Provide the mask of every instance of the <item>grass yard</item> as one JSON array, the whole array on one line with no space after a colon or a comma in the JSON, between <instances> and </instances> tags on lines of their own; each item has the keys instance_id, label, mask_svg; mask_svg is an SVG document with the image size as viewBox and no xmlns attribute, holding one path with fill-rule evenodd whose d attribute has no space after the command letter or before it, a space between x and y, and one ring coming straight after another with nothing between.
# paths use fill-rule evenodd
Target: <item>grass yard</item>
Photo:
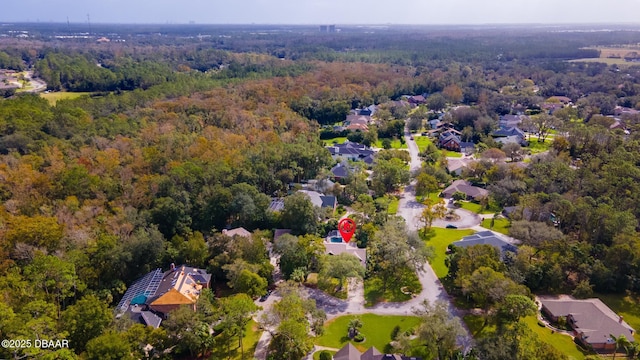
<instances>
[{"instance_id":1,"label":"grass yard","mask_svg":"<svg viewBox=\"0 0 640 360\"><path fill-rule=\"evenodd\" d=\"M262 332L258 330L258 325L255 321L251 320L245 328L245 336L243 339L244 359L240 348L238 345L238 339L236 338L229 341L225 336L224 332L217 335L214 339L214 347L212 352L213 358L224 358L234 360L252 359L258 342ZM232 344L230 348L228 348L227 344Z\"/></svg>"},{"instance_id":2,"label":"grass yard","mask_svg":"<svg viewBox=\"0 0 640 360\"><path fill-rule=\"evenodd\" d=\"M340 144L344 143L347 139L347 137L335 137L337 138L329 139L324 139L323 141L327 146L331 145L335 143Z\"/></svg>"},{"instance_id":3,"label":"grass yard","mask_svg":"<svg viewBox=\"0 0 640 360\"><path fill-rule=\"evenodd\" d=\"M411 293L419 293L422 289L419 279L416 273L407 268L405 269L398 269L397 272L404 271L405 273L400 276L401 282L394 279L388 280L386 289L383 289L383 282L381 278L377 277L373 277L365 280L364 284L365 294L365 306L372 306L381 302L403 302L411 299ZM407 290L411 292L406 294L402 291Z\"/></svg>"},{"instance_id":4,"label":"grass yard","mask_svg":"<svg viewBox=\"0 0 640 360\"><path fill-rule=\"evenodd\" d=\"M399 206L399 199L395 197L392 197L392 199L389 205L387 213L391 215L395 215L397 213Z\"/></svg>"},{"instance_id":5,"label":"grass yard","mask_svg":"<svg viewBox=\"0 0 640 360\"><path fill-rule=\"evenodd\" d=\"M493 334L496 330L495 324L485 324L483 316L473 315L465 315L463 318L464 323L466 324L474 338L477 339Z\"/></svg>"},{"instance_id":6,"label":"grass yard","mask_svg":"<svg viewBox=\"0 0 640 360\"><path fill-rule=\"evenodd\" d=\"M640 296L636 295L622 294L594 294L594 296L599 298L608 306L619 315L623 316L624 320L632 327L637 330L634 336L636 342L640 342L640 335L638 332L640 328Z\"/></svg>"},{"instance_id":7,"label":"grass yard","mask_svg":"<svg viewBox=\"0 0 640 360\"><path fill-rule=\"evenodd\" d=\"M432 143L431 139L429 137L425 136L416 136L414 137L416 145L418 146L419 152L422 152L428 145L428 144Z\"/></svg>"},{"instance_id":8,"label":"grass yard","mask_svg":"<svg viewBox=\"0 0 640 360\"><path fill-rule=\"evenodd\" d=\"M558 333L553 333L549 328L538 326L537 316L529 316L522 320L533 333L537 334L539 339L553 347L568 357L569 360L580 360L584 359L586 355L585 351L575 344L571 337ZM488 324L484 326L484 321L481 316L467 315L462 318L476 340L486 336L491 336L496 330L495 324Z\"/></svg>"},{"instance_id":9,"label":"grass yard","mask_svg":"<svg viewBox=\"0 0 640 360\"><path fill-rule=\"evenodd\" d=\"M50 105L54 106L59 100L71 99L75 99L85 95L90 95L90 92L51 92L49 93L41 93L40 96L44 98L48 101Z\"/></svg>"},{"instance_id":10,"label":"grass yard","mask_svg":"<svg viewBox=\"0 0 640 360\"><path fill-rule=\"evenodd\" d=\"M496 210L494 209L484 209L482 205L474 202L468 201L459 201L460 207L464 209L468 210L477 214L492 214L496 212Z\"/></svg>"},{"instance_id":11,"label":"grass yard","mask_svg":"<svg viewBox=\"0 0 640 360\"><path fill-rule=\"evenodd\" d=\"M538 142L537 137L532 136L528 146L527 149L531 149L530 150L532 154L537 154L548 150L551 146L553 141L552 140L548 138L545 142Z\"/></svg>"},{"instance_id":12,"label":"grass yard","mask_svg":"<svg viewBox=\"0 0 640 360\"><path fill-rule=\"evenodd\" d=\"M388 344L392 341L391 336L391 332L395 326L400 326L401 331L405 331L418 325L420 320L418 317L410 316L383 316L371 314L363 314L358 316L352 315L342 316L329 321L325 325L325 331L324 335L316 339L315 344L338 349L342 348L349 340L347 336L347 330L349 322L356 317L360 318L363 325L360 331L365 336L365 341L360 343L352 342L360 351L364 351L370 347L374 346L383 353L389 353L391 350Z\"/></svg>"},{"instance_id":13,"label":"grass yard","mask_svg":"<svg viewBox=\"0 0 640 360\"><path fill-rule=\"evenodd\" d=\"M463 237L473 234L475 231L468 229L460 230L456 229L432 228L430 232L427 236L426 244L434 249L434 255L430 263L430 264L439 279L445 278L448 273L448 269L445 264L446 252L448 245L455 241L459 240Z\"/></svg>"},{"instance_id":14,"label":"grass yard","mask_svg":"<svg viewBox=\"0 0 640 360\"><path fill-rule=\"evenodd\" d=\"M536 316L529 316L522 320L532 332L537 334L542 341L552 346L564 354L568 356L569 360L581 360L585 358L585 353L569 336L558 333L552 333L552 330L538 325Z\"/></svg>"},{"instance_id":15,"label":"grass yard","mask_svg":"<svg viewBox=\"0 0 640 360\"><path fill-rule=\"evenodd\" d=\"M459 158L463 157L462 156L462 153L458 152L451 151L445 150L441 150L445 152L446 157Z\"/></svg>"},{"instance_id":16,"label":"grass yard","mask_svg":"<svg viewBox=\"0 0 640 360\"><path fill-rule=\"evenodd\" d=\"M394 149L408 149L408 147L406 143L403 144L399 139L391 139L391 148ZM383 148L382 143L383 139L380 139L373 145L378 148Z\"/></svg>"},{"instance_id":17,"label":"grass yard","mask_svg":"<svg viewBox=\"0 0 640 360\"><path fill-rule=\"evenodd\" d=\"M500 217L501 218L498 218L494 219L494 223L493 227L491 227L491 223L492 219L483 219L481 225L486 228L503 234L508 235L509 231L510 224L508 219Z\"/></svg>"}]
</instances>

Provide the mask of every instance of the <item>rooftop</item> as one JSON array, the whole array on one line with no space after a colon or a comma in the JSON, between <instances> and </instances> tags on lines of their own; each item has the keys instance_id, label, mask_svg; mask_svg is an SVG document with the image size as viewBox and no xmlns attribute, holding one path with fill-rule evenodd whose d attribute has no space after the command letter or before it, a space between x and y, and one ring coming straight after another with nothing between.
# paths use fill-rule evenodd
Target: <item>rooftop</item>
<instances>
[{"instance_id":1,"label":"rooftop","mask_svg":"<svg viewBox=\"0 0 640 360\"><path fill-rule=\"evenodd\" d=\"M575 299L568 297L557 298L549 297L540 297L541 304L553 317L564 316L572 316L574 329L579 333L583 335L583 339L589 344L608 343L612 343L611 335L617 336L624 335L629 341L634 342L633 335L635 331L625 321L598 298L593 298L581 300Z\"/></svg>"}]
</instances>

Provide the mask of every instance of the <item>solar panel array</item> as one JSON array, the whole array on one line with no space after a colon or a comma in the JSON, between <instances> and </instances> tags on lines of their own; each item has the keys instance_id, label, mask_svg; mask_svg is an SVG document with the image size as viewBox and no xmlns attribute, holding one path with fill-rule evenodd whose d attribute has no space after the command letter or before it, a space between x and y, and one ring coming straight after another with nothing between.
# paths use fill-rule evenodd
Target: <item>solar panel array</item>
<instances>
[{"instance_id":1,"label":"solar panel array","mask_svg":"<svg viewBox=\"0 0 640 360\"><path fill-rule=\"evenodd\" d=\"M141 279L132 285L126 292L116 308L120 312L125 312L133 299L134 298L139 295L151 296L155 294L161 282L163 274L162 269L159 268L146 275Z\"/></svg>"}]
</instances>

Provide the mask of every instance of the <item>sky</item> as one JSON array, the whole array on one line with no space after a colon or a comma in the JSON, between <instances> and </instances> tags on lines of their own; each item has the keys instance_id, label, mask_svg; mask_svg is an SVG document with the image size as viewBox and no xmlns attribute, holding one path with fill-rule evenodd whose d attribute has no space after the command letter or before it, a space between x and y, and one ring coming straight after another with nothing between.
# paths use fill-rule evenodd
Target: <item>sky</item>
<instances>
[{"instance_id":1,"label":"sky","mask_svg":"<svg viewBox=\"0 0 640 360\"><path fill-rule=\"evenodd\" d=\"M405 24L425 25L462 24L526 24L625 23L640 24L640 0L431 0L208 0L2 0L0 22L23 22L27 21L58 22L86 23L88 13L92 23L138 23L175 24L193 22L200 24Z\"/></svg>"}]
</instances>

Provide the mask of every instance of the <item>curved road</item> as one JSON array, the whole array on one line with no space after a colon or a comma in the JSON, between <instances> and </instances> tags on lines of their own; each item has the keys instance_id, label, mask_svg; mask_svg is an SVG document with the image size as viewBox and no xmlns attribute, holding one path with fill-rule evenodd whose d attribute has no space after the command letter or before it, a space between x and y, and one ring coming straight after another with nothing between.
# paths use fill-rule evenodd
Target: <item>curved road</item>
<instances>
[{"instance_id":1,"label":"curved road","mask_svg":"<svg viewBox=\"0 0 640 360\"><path fill-rule=\"evenodd\" d=\"M432 305L437 301L445 301L449 306L449 310L452 315L458 317L466 333L458 339L459 344L466 350L470 348L473 340L467 328L461 318L461 312L453 306L452 301L428 262L418 274L422 288L421 292L408 301L400 303L380 303L372 307L365 307L364 290L362 281L349 281L349 296L347 300L338 299L316 289L303 288L303 293L309 298L316 300L317 307L323 309L327 315L328 320L342 315L370 313L384 315L411 315L414 309L419 307L427 299ZM417 202L413 192L414 186L410 185L405 188L399 203L398 214L404 218L410 231L417 231L422 225L419 218L423 205ZM419 170L422 166L417 145L411 138L411 134L405 129L405 137L411 157L410 168L412 172ZM479 216L463 209L457 209L456 213L462 216L458 222L449 221L445 223L455 223L460 227L476 228L480 222ZM267 347L271 337L269 331L264 331L260 338L254 355L255 359L262 360L266 358ZM278 299L277 290L266 302L256 303L266 310ZM434 222L434 225L445 227L439 222ZM258 314L255 318L259 318Z\"/></svg>"}]
</instances>

